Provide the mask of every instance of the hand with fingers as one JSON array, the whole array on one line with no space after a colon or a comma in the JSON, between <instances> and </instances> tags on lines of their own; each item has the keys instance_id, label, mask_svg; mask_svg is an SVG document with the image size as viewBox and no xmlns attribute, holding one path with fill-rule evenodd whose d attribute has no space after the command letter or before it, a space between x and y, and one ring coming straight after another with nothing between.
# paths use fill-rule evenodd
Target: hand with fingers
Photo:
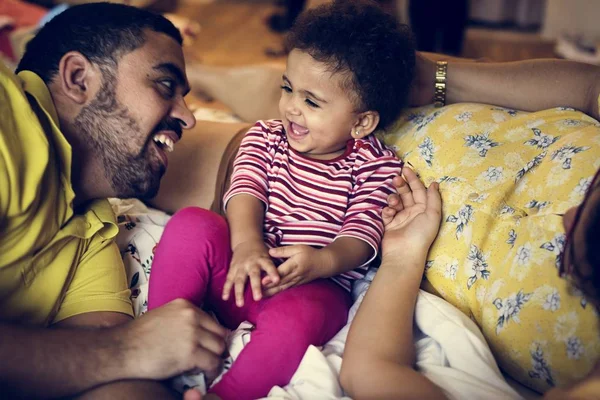
<instances>
[{"instance_id":1,"label":"hand with fingers","mask_svg":"<svg viewBox=\"0 0 600 400\"><path fill-rule=\"evenodd\" d=\"M239 244L233 249L233 255L226 281L224 285L222 298L225 302L230 298L232 289L233 289L237 307L244 307L244 292L247 281L249 280L252 289L253 299L257 301L261 300L263 295L261 284L261 279L264 271L272 282L279 283L280 276L263 242L246 241Z\"/></svg>"},{"instance_id":2,"label":"hand with fingers","mask_svg":"<svg viewBox=\"0 0 600 400\"><path fill-rule=\"evenodd\" d=\"M321 250L305 245L292 245L269 249L269 255L275 258L283 258L287 260L278 267L280 282L273 282L270 276L263 277L262 283L266 289L264 295L268 297L292 287L308 283L314 280L322 277L320 273L328 270L327 264L328 260L326 254Z\"/></svg>"},{"instance_id":3,"label":"hand with fingers","mask_svg":"<svg viewBox=\"0 0 600 400\"><path fill-rule=\"evenodd\" d=\"M131 378L163 380L183 373L203 371L209 379L214 379L219 373L223 354L226 348L226 337L230 332L220 325L209 315L186 300L178 299L150 311L128 324L124 325L115 331L124 345L123 350L123 364L129 370L134 371L138 375Z\"/></svg>"},{"instance_id":4,"label":"hand with fingers","mask_svg":"<svg viewBox=\"0 0 600 400\"><path fill-rule=\"evenodd\" d=\"M405 166L401 176L394 177L393 183L396 188L397 194L393 194L388 197L388 206L383 209L382 214L385 227L385 232L382 243L382 258L391 257L403 257L408 253L416 253L428 251L439 230L441 219L441 199L438 183L432 183L427 189L413 170Z\"/></svg>"}]
</instances>

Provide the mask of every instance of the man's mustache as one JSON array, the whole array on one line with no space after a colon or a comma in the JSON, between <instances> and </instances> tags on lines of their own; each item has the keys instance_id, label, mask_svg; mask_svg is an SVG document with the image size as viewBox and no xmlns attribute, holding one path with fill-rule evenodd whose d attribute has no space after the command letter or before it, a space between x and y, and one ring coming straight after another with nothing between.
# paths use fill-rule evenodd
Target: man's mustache
<instances>
[{"instance_id":1,"label":"man's mustache","mask_svg":"<svg viewBox=\"0 0 600 400\"><path fill-rule=\"evenodd\" d=\"M167 118L160 122L155 129L153 133L157 133L161 131L174 131L177 135L180 140L182 136L182 128L181 123L178 119L172 118Z\"/></svg>"}]
</instances>

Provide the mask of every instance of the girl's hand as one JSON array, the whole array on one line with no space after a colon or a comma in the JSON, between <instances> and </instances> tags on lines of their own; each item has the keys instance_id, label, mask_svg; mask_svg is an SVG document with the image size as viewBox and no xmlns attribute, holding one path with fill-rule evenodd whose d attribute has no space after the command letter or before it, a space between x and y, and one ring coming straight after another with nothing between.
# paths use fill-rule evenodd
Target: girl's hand
<instances>
[{"instance_id":1,"label":"girl's hand","mask_svg":"<svg viewBox=\"0 0 600 400\"><path fill-rule=\"evenodd\" d=\"M384 208L382 213L385 231L382 243L382 257L404 257L408 254L428 251L439 230L441 219L441 200L438 183L433 183L426 189L414 171L406 166L403 170L403 177L398 176L394 178L393 182L398 193L388 196L388 207Z\"/></svg>"},{"instance_id":2,"label":"girl's hand","mask_svg":"<svg viewBox=\"0 0 600 400\"><path fill-rule=\"evenodd\" d=\"M279 282L273 282L270 276L264 277L262 283L266 288L264 295L268 297L292 287L308 283L321 277L318 272L327 270L326 266L327 260L324 252L306 245L292 245L269 249L269 255L275 258L288 258L278 268L279 275L281 279Z\"/></svg>"},{"instance_id":3,"label":"girl's hand","mask_svg":"<svg viewBox=\"0 0 600 400\"><path fill-rule=\"evenodd\" d=\"M249 278L254 300L257 301L262 300L261 275L263 270L272 282L278 283L280 279L277 269L268 253L264 243L244 242L238 245L233 251L232 259L226 281L224 285L222 299L226 302L229 298L233 287L236 300L236 305L241 308L244 304L244 291L246 283Z\"/></svg>"}]
</instances>

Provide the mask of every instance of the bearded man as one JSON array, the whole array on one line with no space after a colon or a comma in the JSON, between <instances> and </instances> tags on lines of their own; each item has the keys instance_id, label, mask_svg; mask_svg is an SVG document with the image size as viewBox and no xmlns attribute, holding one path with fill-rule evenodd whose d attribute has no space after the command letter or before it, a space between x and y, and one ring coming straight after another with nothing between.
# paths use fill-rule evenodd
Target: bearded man
<instances>
[{"instance_id":1,"label":"bearded man","mask_svg":"<svg viewBox=\"0 0 600 400\"><path fill-rule=\"evenodd\" d=\"M172 394L157 381L192 370L216 371L227 332L204 313L183 300L174 301L134 321L123 264L114 239L118 229L107 197L153 198L167 166L167 154L182 136L182 130L192 128L196 122L183 97L189 92L179 31L164 17L123 5L99 3L72 7L47 23L29 43L15 75L0 64L0 338L0 392L16 397L56 397L77 395L110 398L164 398Z\"/></svg>"}]
</instances>

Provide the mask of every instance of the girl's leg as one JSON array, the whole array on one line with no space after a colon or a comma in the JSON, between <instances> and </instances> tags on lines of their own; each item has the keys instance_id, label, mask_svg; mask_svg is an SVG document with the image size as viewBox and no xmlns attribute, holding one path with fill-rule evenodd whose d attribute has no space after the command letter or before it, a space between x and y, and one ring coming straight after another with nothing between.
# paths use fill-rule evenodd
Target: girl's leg
<instances>
[{"instance_id":1,"label":"girl's leg","mask_svg":"<svg viewBox=\"0 0 600 400\"><path fill-rule=\"evenodd\" d=\"M238 399L253 399L266 396L272 387L276 385L283 386L287 384L296 370L309 345L323 345L337 333L346 323L351 300L349 293L330 280L320 280L308 284L289 289L263 301L250 312L249 319L257 326L251 336L251 341L240 354L229 371L210 391L220 396L223 400Z\"/></svg>"},{"instance_id":2,"label":"girl's leg","mask_svg":"<svg viewBox=\"0 0 600 400\"><path fill-rule=\"evenodd\" d=\"M221 321L229 328L234 328L246 318L246 308L230 307L234 305L220 301L222 290L227 274L231 258L231 252L228 225L224 218L210 211L194 207L188 207L175 214L168 223L156 250L150 278L148 307L149 311L177 298L183 298L199 306L208 301L221 318L221 310L226 317Z\"/></svg>"}]
</instances>

